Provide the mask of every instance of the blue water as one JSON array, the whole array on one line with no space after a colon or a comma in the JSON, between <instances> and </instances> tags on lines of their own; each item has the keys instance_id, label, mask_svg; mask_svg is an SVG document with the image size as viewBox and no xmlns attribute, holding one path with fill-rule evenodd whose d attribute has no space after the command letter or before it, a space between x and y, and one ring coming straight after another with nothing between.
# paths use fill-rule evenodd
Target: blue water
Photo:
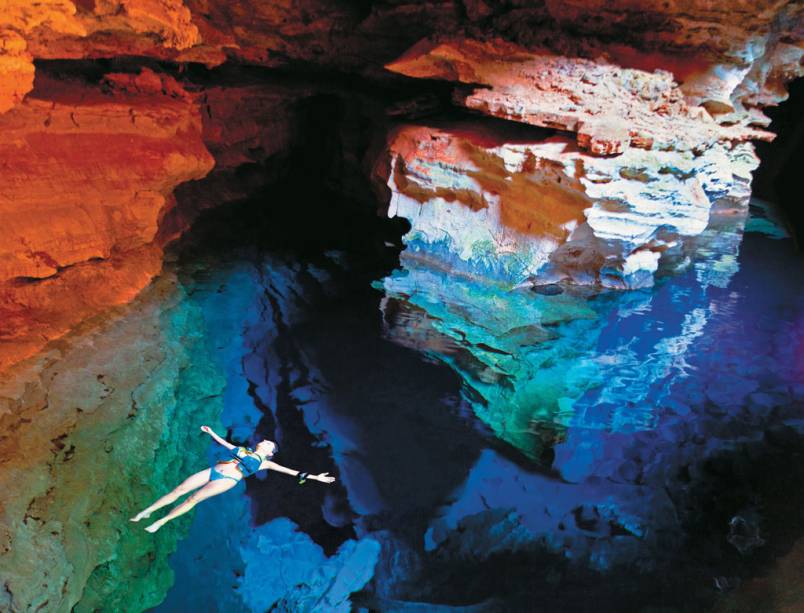
<instances>
[{"instance_id":1,"label":"blue water","mask_svg":"<svg viewBox=\"0 0 804 613\"><path fill-rule=\"evenodd\" d=\"M329 471L339 479L332 487L310 482L302 486L279 474L263 475L197 507L190 533L170 560L177 579L159 611L213 610L246 611L452 610L643 610L652 606L704 611L746 579L764 572L804 534L803 497L795 487L804 472L788 459L804 450L804 292L801 257L778 225L757 208L752 219L718 214L696 246L669 263L655 288L624 293L564 287L551 292L514 291L428 269L390 249L384 257L331 248L279 249L263 244L188 249L175 266L190 297L201 310L210 352L227 381L221 425L238 443L268 437L280 441L279 463L312 472ZM215 232L215 220L195 231L202 237Z\"/></svg>"}]
</instances>

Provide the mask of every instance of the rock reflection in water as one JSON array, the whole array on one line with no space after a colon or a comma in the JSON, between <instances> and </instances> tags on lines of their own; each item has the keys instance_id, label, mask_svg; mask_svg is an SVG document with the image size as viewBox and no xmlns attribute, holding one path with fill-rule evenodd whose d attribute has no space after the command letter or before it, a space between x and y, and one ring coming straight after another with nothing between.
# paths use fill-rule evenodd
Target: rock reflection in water
<instances>
[{"instance_id":1,"label":"rock reflection in water","mask_svg":"<svg viewBox=\"0 0 804 613\"><path fill-rule=\"evenodd\" d=\"M450 365L463 379L465 400L496 435L533 460L546 462L553 477L525 476L493 453L485 452L466 481L430 525L427 548L436 549L453 537L466 521L487 514L489 508L512 508L529 531L531 542L542 542L572 558L587 560L600 570L640 559L644 570L678 554L686 544L685 496L686 480L702 478L701 468L713 455L760 436L765 428L785 422L798 428L796 420L780 418L778 408L803 402L799 353L804 345L804 295L800 280L787 274L789 266L801 266L788 245L754 234L747 237L747 254L738 260L747 211L721 202L691 253L668 257L665 279L654 288L630 292L583 293L571 288L558 296L509 291L468 278L457 278L424 267L403 253L403 267L383 280L386 337ZM778 227L767 233L771 238L783 238ZM767 217L760 211L764 223L756 229L766 231Z\"/></svg>"}]
</instances>

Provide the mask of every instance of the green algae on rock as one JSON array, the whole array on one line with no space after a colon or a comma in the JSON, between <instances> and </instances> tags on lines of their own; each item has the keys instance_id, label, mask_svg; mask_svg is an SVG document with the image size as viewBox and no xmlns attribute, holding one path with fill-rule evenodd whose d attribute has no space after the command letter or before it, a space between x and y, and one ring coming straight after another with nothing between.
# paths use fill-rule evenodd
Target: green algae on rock
<instances>
[{"instance_id":1,"label":"green algae on rock","mask_svg":"<svg viewBox=\"0 0 804 613\"><path fill-rule=\"evenodd\" d=\"M209 357L199 313L167 274L128 307L118 309L109 316L88 322L80 330L51 345L48 351L14 368L0 383L0 425L6 434L0 441L0 533L0 570L5 588L0 596L0 609L14 611L34 609L87 611L102 610L143 610L160 603L173 580L167 560L187 526L186 520L153 536L128 520L137 510L171 488L192 471L203 468L207 440L197 435L199 423L214 423L221 407L222 380Z\"/></svg>"}]
</instances>

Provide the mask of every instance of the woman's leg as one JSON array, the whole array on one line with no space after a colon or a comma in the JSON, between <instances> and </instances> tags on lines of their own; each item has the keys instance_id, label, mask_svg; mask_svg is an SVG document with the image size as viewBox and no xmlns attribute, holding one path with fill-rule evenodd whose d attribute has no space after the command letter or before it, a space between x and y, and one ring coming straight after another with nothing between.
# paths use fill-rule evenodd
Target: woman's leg
<instances>
[{"instance_id":1,"label":"woman's leg","mask_svg":"<svg viewBox=\"0 0 804 613\"><path fill-rule=\"evenodd\" d=\"M195 492L184 501L172 509L169 514L145 528L149 532L155 532L169 521L187 512L200 502L206 499L224 492L237 485L238 481L226 478L209 482L200 489Z\"/></svg>"},{"instance_id":2,"label":"woman's leg","mask_svg":"<svg viewBox=\"0 0 804 613\"><path fill-rule=\"evenodd\" d=\"M167 505L172 503L181 496L204 485L209 481L210 475L210 469L205 469L194 474L189 477L169 493L161 497L151 505L133 517L131 521L136 522L144 518L149 517L152 512Z\"/></svg>"}]
</instances>

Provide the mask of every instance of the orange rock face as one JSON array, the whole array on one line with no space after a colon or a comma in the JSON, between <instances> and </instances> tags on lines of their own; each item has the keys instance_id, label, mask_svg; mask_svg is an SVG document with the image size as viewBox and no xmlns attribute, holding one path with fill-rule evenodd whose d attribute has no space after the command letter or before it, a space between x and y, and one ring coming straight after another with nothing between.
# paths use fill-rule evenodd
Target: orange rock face
<instances>
[{"instance_id":1,"label":"orange rock face","mask_svg":"<svg viewBox=\"0 0 804 613\"><path fill-rule=\"evenodd\" d=\"M396 79L383 65L408 76L459 82L458 104L504 119L573 132L578 146L596 156L627 156L629 151L698 153L702 150L737 149L744 140L769 137L761 107L785 99L785 83L802 72L804 4L780 0L670 0L660 3L626 0L528 3L473 0L380 3L343 0L270 1L230 0L0 0L0 217L5 233L0 248L0 367L24 355L105 306L127 300L158 270L162 246L186 228L200 209L243 197L270 178L263 170L270 160L281 159L304 131L293 102L310 94L254 85L196 85L190 94L175 81L146 70L139 76L110 75L99 85L61 82L36 73L34 61L126 58L129 63L159 60L217 66L225 62L270 67L303 67ZM483 207L483 194L499 194L502 225L525 235L532 231L557 239L578 207L550 207L567 189L554 187L548 166L543 177L497 182L492 162L477 150L461 162L463 171L480 165L473 189L446 194L474 207ZM527 207L529 195L536 194L557 217L549 219ZM417 39L440 40L420 44L395 62ZM214 160L217 167L201 187L193 181L210 173ZM407 167L395 170L401 186ZM178 207L172 193L180 186Z\"/></svg>"},{"instance_id":2,"label":"orange rock face","mask_svg":"<svg viewBox=\"0 0 804 613\"><path fill-rule=\"evenodd\" d=\"M80 84L42 81L26 101L0 117L0 128L4 135L0 153L4 189L0 195L0 218L5 238L0 247L0 366L27 354L45 338L56 337L73 324L102 307L130 300L160 268L161 246L155 239L161 218L173 203L172 190L180 183L204 177L215 164L203 142L200 115L195 103L176 83L145 70L140 77L112 76L107 83L107 95Z\"/></svg>"},{"instance_id":3,"label":"orange rock face","mask_svg":"<svg viewBox=\"0 0 804 613\"><path fill-rule=\"evenodd\" d=\"M33 88L34 74L33 56L29 49L29 41L38 29L45 28L59 35L82 35L86 32L74 18L75 6L67 0L47 0L43 2L32 3L25 0L1 0L0 5L0 113L7 111L22 100L24 96Z\"/></svg>"},{"instance_id":4,"label":"orange rock face","mask_svg":"<svg viewBox=\"0 0 804 613\"><path fill-rule=\"evenodd\" d=\"M13 30L0 31L0 113L7 111L22 100L25 94L32 90L34 77L34 67L31 56L26 51L27 45L24 39Z\"/></svg>"},{"instance_id":5,"label":"orange rock face","mask_svg":"<svg viewBox=\"0 0 804 613\"><path fill-rule=\"evenodd\" d=\"M514 233L538 238L547 237L562 240L569 234L567 228L583 221L583 211L592 205L578 181L566 173L562 165L545 157L538 157L529 149L523 146L518 165L513 165L505 158L513 152L501 149L507 144L505 138L491 130L457 124L441 128L413 125L398 129L389 138L389 150L395 161L392 180L398 193L423 204L439 199L476 212L498 206L500 225ZM443 173L451 177L451 181L440 180ZM538 194L538 202L534 202L534 194Z\"/></svg>"}]
</instances>

